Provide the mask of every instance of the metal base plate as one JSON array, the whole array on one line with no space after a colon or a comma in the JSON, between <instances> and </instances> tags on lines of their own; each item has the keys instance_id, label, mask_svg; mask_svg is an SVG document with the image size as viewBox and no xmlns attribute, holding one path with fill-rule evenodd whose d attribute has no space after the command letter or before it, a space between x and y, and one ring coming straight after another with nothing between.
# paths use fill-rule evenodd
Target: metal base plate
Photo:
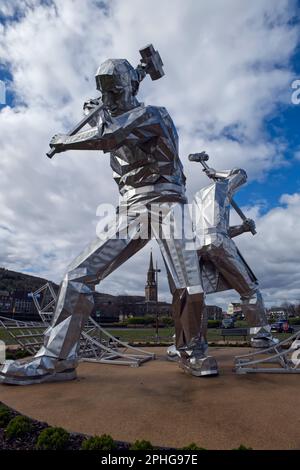
<instances>
[{"instance_id":1,"label":"metal base plate","mask_svg":"<svg viewBox=\"0 0 300 470\"><path fill-rule=\"evenodd\" d=\"M205 376L215 376L219 374L218 366L215 358L211 356L208 356L201 359L197 359L195 363L190 362L190 359L182 359L179 364L182 369L187 373L194 376L198 377Z\"/></svg>"},{"instance_id":2,"label":"metal base plate","mask_svg":"<svg viewBox=\"0 0 300 470\"><path fill-rule=\"evenodd\" d=\"M34 376L11 376L7 374L4 375L0 373L0 383L4 384L13 385L22 385L39 384L43 383L52 382L67 381L76 379L77 375L75 369L69 370L57 373L51 373L39 376L38 375Z\"/></svg>"},{"instance_id":3,"label":"metal base plate","mask_svg":"<svg viewBox=\"0 0 300 470\"><path fill-rule=\"evenodd\" d=\"M252 348L261 349L267 348L271 345L268 342L268 340L257 338L252 338L251 341L251 346Z\"/></svg>"}]
</instances>

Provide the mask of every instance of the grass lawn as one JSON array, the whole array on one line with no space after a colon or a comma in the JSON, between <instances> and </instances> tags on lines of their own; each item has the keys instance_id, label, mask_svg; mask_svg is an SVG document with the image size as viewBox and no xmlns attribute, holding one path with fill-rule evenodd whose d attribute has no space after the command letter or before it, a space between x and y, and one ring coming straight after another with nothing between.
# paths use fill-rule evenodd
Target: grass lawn
<instances>
[{"instance_id":1,"label":"grass lawn","mask_svg":"<svg viewBox=\"0 0 300 470\"><path fill-rule=\"evenodd\" d=\"M111 334L126 342L137 341L156 341L156 330L152 328L142 328L138 329L132 329L128 330L124 329L118 329L108 330ZM174 328L159 328L159 340L164 341L172 341L172 337L174 333ZM209 328L208 330L207 337L209 342L215 342L223 339L221 335L221 329ZM234 341L244 341L244 337L234 336L228 336L225 340L229 342ZM287 338L291 335L289 334L276 334L273 336L278 337L280 341ZM246 339L250 340L250 336Z\"/></svg>"},{"instance_id":2,"label":"grass lawn","mask_svg":"<svg viewBox=\"0 0 300 470\"><path fill-rule=\"evenodd\" d=\"M117 337L121 340L127 342L153 342L157 341L155 328L135 328L127 329L125 328L121 329L108 329L108 332ZM174 334L174 327L167 327L158 329L158 342L172 342L172 337ZM209 328L207 336L209 342L215 342L223 339L221 335L221 329ZM16 342L4 328L0 328L0 340L4 341L8 345L16 344ZM226 337L226 341L230 342L243 341L243 337L232 337ZM291 334L276 334L273 335L281 340L288 338ZM239 327L245 327L246 325L244 321L242 325L236 325Z\"/></svg>"},{"instance_id":3,"label":"grass lawn","mask_svg":"<svg viewBox=\"0 0 300 470\"><path fill-rule=\"evenodd\" d=\"M135 341L156 341L156 328L145 328L129 329L123 328L125 329L114 329L112 330L108 329L108 332L114 336L118 337L121 340L126 342ZM159 340L164 341L172 341L172 337L175 331L173 327L167 327L165 328L159 328L158 332Z\"/></svg>"},{"instance_id":4,"label":"grass lawn","mask_svg":"<svg viewBox=\"0 0 300 470\"><path fill-rule=\"evenodd\" d=\"M0 328L0 340L4 341L7 344L16 344L16 342L4 328Z\"/></svg>"},{"instance_id":5,"label":"grass lawn","mask_svg":"<svg viewBox=\"0 0 300 470\"><path fill-rule=\"evenodd\" d=\"M9 333L5 328L0 328L0 340L4 341L7 345L11 345L18 344L17 342ZM20 329L16 329L15 331L14 329L14 334L19 335L19 334L22 335L22 330ZM36 334L40 333L44 331L43 327L42 329L35 329L34 332Z\"/></svg>"}]
</instances>

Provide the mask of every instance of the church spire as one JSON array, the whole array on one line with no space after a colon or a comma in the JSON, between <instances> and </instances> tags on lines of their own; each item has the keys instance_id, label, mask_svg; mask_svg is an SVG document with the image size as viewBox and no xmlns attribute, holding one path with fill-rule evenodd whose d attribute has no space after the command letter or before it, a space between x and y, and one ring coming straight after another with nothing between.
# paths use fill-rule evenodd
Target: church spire
<instances>
[{"instance_id":1,"label":"church spire","mask_svg":"<svg viewBox=\"0 0 300 470\"><path fill-rule=\"evenodd\" d=\"M156 271L153 266L153 260L152 251L151 249L149 267L147 275L147 281L145 287L145 296L146 302L157 301L157 288L156 275Z\"/></svg>"},{"instance_id":2,"label":"church spire","mask_svg":"<svg viewBox=\"0 0 300 470\"><path fill-rule=\"evenodd\" d=\"M151 249L150 258L149 267L147 277L147 286L155 286L156 284L156 280L155 271L153 265L153 260L152 251Z\"/></svg>"},{"instance_id":3,"label":"church spire","mask_svg":"<svg viewBox=\"0 0 300 470\"><path fill-rule=\"evenodd\" d=\"M150 256L150 260L148 273L150 271L154 271L153 264L153 260L152 251L151 249Z\"/></svg>"}]
</instances>

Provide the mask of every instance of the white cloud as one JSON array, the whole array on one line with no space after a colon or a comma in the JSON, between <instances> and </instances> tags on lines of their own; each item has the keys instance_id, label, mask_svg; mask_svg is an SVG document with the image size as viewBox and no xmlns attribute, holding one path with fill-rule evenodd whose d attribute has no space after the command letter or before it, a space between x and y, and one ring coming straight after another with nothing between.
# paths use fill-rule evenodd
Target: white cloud
<instances>
[{"instance_id":1,"label":"white cloud","mask_svg":"<svg viewBox=\"0 0 300 470\"><path fill-rule=\"evenodd\" d=\"M300 302L300 274L299 270L300 260L300 193L293 194L283 194L280 199L280 206L272 209L263 215L259 216L259 208L252 207L250 211L244 210L249 217L255 218L257 227L257 235L253 236L248 233L236 238L235 240L241 251L259 279L265 298L267 305L284 302L289 300L295 302ZM238 219L234 218L234 224Z\"/></svg>"},{"instance_id":2,"label":"white cloud","mask_svg":"<svg viewBox=\"0 0 300 470\"><path fill-rule=\"evenodd\" d=\"M179 130L181 153L188 179L188 191L190 195L205 182L204 175L185 159L188 153L205 149L211 154L212 165L219 167L241 166L246 168L251 179L266 177L270 168L284 164L284 142L271 142L264 132L263 121L280 103L290 101L290 85L293 74L289 61L298 41L298 30L290 21L296 10L296 2L285 0L274 2L255 0L246 4L237 0L215 1L173 0L171 9L169 0L139 0L102 2L78 0L57 0L53 2L3 0L0 11L10 19L0 30L0 57L13 76L11 87L16 97L15 108L3 108L0 114L0 176L1 180L0 199L0 264L16 269L34 269L40 274L59 280L66 266L95 234L96 208L100 202L116 202L117 188L112 180L108 157L94 152L70 152L59 155L51 161L45 157L50 137L55 133L70 128L80 119L82 103L87 98L95 95L94 73L98 65L108 57L126 57L135 65L139 60L138 49L151 41L159 51L164 61L166 76L158 82L152 82L147 78L141 86L141 100L168 108ZM103 283L103 289L113 292L141 292L148 260L147 248ZM290 214L293 208L290 201L284 210ZM280 245L282 256L286 253L284 240ZM273 249L265 245L265 259ZM252 243L252 253L259 241L258 237ZM162 286L165 292L168 286L162 276ZM274 277L265 274L270 283Z\"/></svg>"}]
</instances>

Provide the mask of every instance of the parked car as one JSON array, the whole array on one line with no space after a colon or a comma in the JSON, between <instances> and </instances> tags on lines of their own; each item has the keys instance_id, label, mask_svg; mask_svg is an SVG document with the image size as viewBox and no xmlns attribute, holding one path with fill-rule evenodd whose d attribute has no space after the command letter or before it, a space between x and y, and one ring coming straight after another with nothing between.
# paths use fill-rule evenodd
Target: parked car
<instances>
[{"instance_id":1,"label":"parked car","mask_svg":"<svg viewBox=\"0 0 300 470\"><path fill-rule=\"evenodd\" d=\"M235 326L234 319L232 318L226 318L222 320L222 322L221 327L225 329L228 328L234 328Z\"/></svg>"},{"instance_id":2,"label":"parked car","mask_svg":"<svg viewBox=\"0 0 300 470\"><path fill-rule=\"evenodd\" d=\"M271 324L271 332L282 333L292 333L294 332L294 328L290 325L289 324L287 320L282 320L275 323Z\"/></svg>"}]
</instances>

